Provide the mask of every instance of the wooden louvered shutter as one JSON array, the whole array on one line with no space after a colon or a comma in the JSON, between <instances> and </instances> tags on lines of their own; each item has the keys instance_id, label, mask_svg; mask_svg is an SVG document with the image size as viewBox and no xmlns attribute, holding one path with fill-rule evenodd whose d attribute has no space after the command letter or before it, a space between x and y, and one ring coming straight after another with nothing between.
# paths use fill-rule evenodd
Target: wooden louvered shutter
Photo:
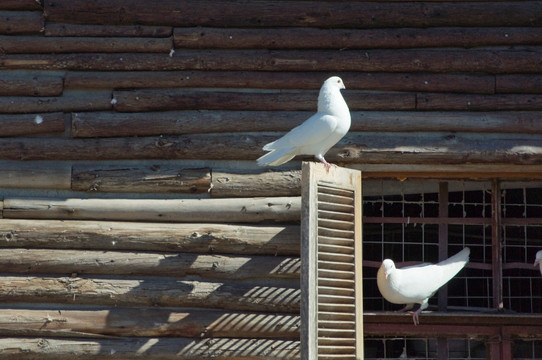
<instances>
[{"instance_id":1,"label":"wooden louvered shutter","mask_svg":"<svg viewBox=\"0 0 542 360\"><path fill-rule=\"evenodd\" d=\"M301 252L301 352L303 360L351 360L363 359L363 316L362 299L361 200L361 172L338 167L331 167L328 173L322 164L304 162L302 170L302 222L301 235L302 239Z\"/></svg>"}]
</instances>

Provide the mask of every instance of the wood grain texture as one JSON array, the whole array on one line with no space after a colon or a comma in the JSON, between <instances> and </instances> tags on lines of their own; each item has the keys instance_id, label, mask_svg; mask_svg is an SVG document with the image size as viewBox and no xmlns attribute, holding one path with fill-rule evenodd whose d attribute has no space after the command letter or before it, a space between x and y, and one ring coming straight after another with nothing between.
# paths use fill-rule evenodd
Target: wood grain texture
<instances>
[{"instance_id":1,"label":"wood grain texture","mask_svg":"<svg viewBox=\"0 0 542 360\"><path fill-rule=\"evenodd\" d=\"M62 94L63 90L63 78L60 76L36 74L25 74L6 72L0 72L0 96L58 96ZM2 43L2 48L4 48L4 43L0 38L0 43Z\"/></svg>"},{"instance_id":2,"label":"wood grain texture","mask_svg":"<svg viewBox=\"0 0 542 360\"><path fill-rule=\"evenodd\" d=\"M119 25L105 25L83 24L59 23L54 23L48 22L45 27L44 36L51 36L60 37L69 36L84 37L88 36L97 37L169 37L174 33L172 27L166 26Z\"/></svg>"},{"instance_id":3,"label":"wood grain texture","mask_svg":"<svg viewBox=\"0 0 542 360\"><path fill-rule=\"evenodd\" d=\"M43 13L40 11L0 11L0 34L12 35L19 34L38 34L43 31L44 23Z\"/></svg>"},{"instance_id":4,"label":"wood grain texture","mask_svg":"<svg viewBox=\"0 0 542 360\"><path fill-rule=\"evenodd\" d=\"M267 221L274 222L297 222L300 218L300 197L275 197L270 198L212 199L116 199L112 201L108 199L77 199L73 198L63 199L41 199L5 198L3 202L3 216L7 218L71 219L133 221L184 222L207 222L212 220L219 223L250 223Z\"/></svg>"},{"instance_id":5,"label":"wood grain texture","mask_svg":"<svg viewBox=\"0 0 542 360\"><path fill-rule=\"evenodd\" d=\"M54 55L48 54L8 54L0 58L0 69L68 70L85 71L163 71L186 70L221 71L329 71L391 72L482 73L494 74L539 73L542 68L540 61L541 53L540 45L525 48L509 49L496 48L456 49L393 49L347 50L343 51L333 50L186 50L175 52L172 57L168 54L136 53L108 54L109 53L83 54L79 53Z\"/></svg>"},{"instance_id":6,"label":"wood grain texture","mask_svg":"<svg viewBox=\"0 0 542 360\"><path fill-rule=\"evenodd\" d=\"M90 3L83 0L46 0L43 5L49 21L62 22L109 24L126 24L135 23L147 25L240 27L307 26L326 28L353 28L464 26L534 26L542 24L542 5L539 1L519 2L492 2L490 7L486 2L365 2L293 1L270 1L246 2L238 0L224 1L215 0L202 3L196 0L183 1L167 0L161 1L159 6L150 6L143 0L101 0Z\"/></svg>"},{"instance_id":7,"label":"wood grain texture","mask_svg":"<svg viewBox=\"0 0 542 360\"><path fill-rule=\"evenodd\" d=\"M32 96L34 97L12 96L0 97L0 113L17 113L21 114L28 113L55 112L65 112L91 110L99 111L112 109L111 98L112 95L110 91L100 91L79 92L65 92L62 96L50 97Z\"/></svg>"},{"instance_id":8,"label":"wood grain texture","mask_svg":"<svg viewBox=\"0 0 542 360\"><path fill-rule=\"evenodd\" d=\"M127 336L204 338L227 337L299 339L299 316L294 314L245 312L204 309L178 308L169 309L159 308L109 308L103 309L95 308L79 309L65 306L61 311L55 308L43 309L0 309L0 334L4 337L17 336L48 337L88 337Z\"/></svg>"},{"instance_id":9,"label":"wood grain texture","mask_svg":"<svg viewBox=\"0 0 542 360\"><path fill-rule=\"evenodd\" d=\"M42 10L42 7L39 1L33 0L3 0L0 5L0 10Z\"/></svg>"},{"instance_id":10,"label":"wood grain texture","mask_svg":"<svg viewBox=\"0 0 542 360\"><path fill-rule=\"evenodd\" d=\"M176 359L180 360L199 359L214 359L219 358L232 360L257 359L263 356L267 359L300 359L299 346L298 340L227 338L196 339L190 338L151 338L139 337L123 339L86 339L26 338L8 338L0 339L0 348L10 348L9 354L0 354L0 359L5 360L40 359L49 360L73 357L86 360L118 359L125 360L143 357L150 360Z\"/></svg>"},{"instance_id":11,"label":"wood grain texture","mask_svg":"<svg viewBox=\"0 0 542 360\"><path fill-rule=\"evenodd\" d=\"M61 134L65 132L65 127L64 114L59 112L55 112L53 113L31 114L4 114L0 115L0 137L21 136L27 136L39 134L50 134L54 133Z\"/></svg>"},{"instance_id":12,"label":"wood grain texture","mask_svg":"<svg viewBox=\"0 0 542 360\"><path fill-rule=\"evenodd\" d=\"M18 276L0 276L0 300L5 303L23 302L28 303L47 303L112 306L173 307L219 308L231 310L294 313L299 312L299 280L282 279L268 280L265 284L245 282L211 282L177 279L179 278L141 278L137 279L121 278L56 277Z\"/></svg>"}]
</instances>

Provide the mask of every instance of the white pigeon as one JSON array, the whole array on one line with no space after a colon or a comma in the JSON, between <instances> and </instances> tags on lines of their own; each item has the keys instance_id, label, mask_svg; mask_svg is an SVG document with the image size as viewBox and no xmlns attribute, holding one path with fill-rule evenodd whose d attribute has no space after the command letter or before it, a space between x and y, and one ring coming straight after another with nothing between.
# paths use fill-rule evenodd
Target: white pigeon
<instances>
[{"instance_id":1,"label":"white pigeon","mask_svg":"<svg viewBox=\"0 0 542 360\"><path fill-rule=\"evenodd\" d=\"M536 255L534 265L535 266L539 266L541 274L542 274L542 250L541 250L536 253Z\"/></svg>"},{"instance_id":2,"label":"white pigeon","mask_svg":"<svg viewBox=\"0 0 542 360\"><path fill-rule=\"evenodd\" d=\"M327 79L321 87L318 98L317 112L298 126L294 128L276 141L266 144L262 149L269 152L257 159L258 165L263 166L276 166L286 163L297 155L313 155L328 168L332 165L324 159L325 153L341 139L349 130L351 123L351 118L349 109L340 91L346 87L340 77L334 76Z\"/></svg>"},{"instance_id":3,"label":"white pigeon","mask_svg":"<svg viewBox=\"0 0 542 360\"><path fill-rule=\"evenodd\" d=\"M377 276L377 283L379 290L384 298L388 301L395 304L408 304L401 311L406 311L412 309L415 303L420 304L420 308L413 313L413 321L415 325L419 324L419 316L422 310L428 308L428 301L437 291L441 287L454 277L469 261L470 248L465 248L450 258L436 264L421 264L397 269L393 261L389 259L385 259L378 271Z\"/></svg>"}]
</instances>

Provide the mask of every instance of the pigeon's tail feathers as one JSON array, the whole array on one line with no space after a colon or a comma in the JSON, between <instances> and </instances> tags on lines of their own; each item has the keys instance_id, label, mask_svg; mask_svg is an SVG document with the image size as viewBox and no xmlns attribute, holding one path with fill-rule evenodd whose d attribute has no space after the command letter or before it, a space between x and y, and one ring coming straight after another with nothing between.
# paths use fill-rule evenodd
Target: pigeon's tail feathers
<instances>
[{"instance_id":1,"label":"pigeon's tail feathers","mask_svg":"<svg viewBox=\"0 0 542 360\"><path fill-rule=\"evenodd\" d=\"M442 280L443 284L447 282L457 274L469 261L470 249L467 247L462 250L456 254L449 258L437 264L438 268L442 269L441 276L442 274Z\"/></svg>"},{"instance_id":2,"label":"pigeon's tail feathers","mask_svg":"<svg viewBox=\"0 0 542 360\"><path fill-rule=\"evenodd\" d=\"M258 166L277 166L285 163L294 158L296 154L292 151L294 150L290 148L288 149L281 149L273 150L257 159ZM264 146L264 150L266 150L265 148Z\"/></svg>"},{"instance_id":3,"label":"pigeon's tail feathers","mask_svg":"<svg viewBox=\"0 0 542 360\"><path fill-rule=\"evenodd\" d=\"M263 146L263 150L268 151L272 151L277 149L274 146L276 142L277 141L272 141L274 142L271 142Z\"/></svg>"}]
</instances>

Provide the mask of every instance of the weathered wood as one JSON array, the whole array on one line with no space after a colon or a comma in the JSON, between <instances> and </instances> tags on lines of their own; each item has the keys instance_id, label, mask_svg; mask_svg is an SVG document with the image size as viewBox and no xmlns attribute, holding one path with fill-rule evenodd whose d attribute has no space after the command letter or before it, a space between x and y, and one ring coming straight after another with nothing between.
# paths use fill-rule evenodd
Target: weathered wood
<instances>
[{"instance_id":1,"label":"weathered wood","mask_svg":"<svg viewBox=\"0 0 542 360\"><path fill-rule=\"evenodd\" d=\"M59 310L54 308L37 310L32 308L20 309L0 309L0 335L4 337L16 336L53 337L114 336L178 337L201 338L230 337L299 339L299 316L292 314L270 313L257 313L204 309L196 309L130 308L120 308L116 307L105 309L65 309Z\"/></svg>"},{"instance_id":2,"label":"weathered wood","mask_svg":"<svg viewBox=\"0 0 542 360\"><path fill-rule=\"evenodd\" d=\"M59 199L5 198L3 216L9 218L70 219L146 221L173 222L206 222L210 221L222 223L236 222L245 223L268 221L294 222L300 220L300 197L276 197L271 198L213 199L117 199L113 201L109 199Z\"/></svg>"},{"instance_id":3,"label":"weathered wood","mask_svg":"<svg viewBox=\"0 0 542 360\"><path fill-rule=\"evenodd\" d=\"M194 224L148 223L126 222L73 221L49 220L22 220L0 219L0 246L4 248L30 248L148 251L233 254L242 255L266 255L299 256L299 225L237 225L210 223Z\"/></svg>"},{"instance_id":4,"label":"weathered wood","mask_svg":"<svg viewBox=\"0 0 542 360\"><path fill-rule=\"evenodd\" d=\"M111 91L97 91L75 92L64 92L63 96L53 97L17 97L13 96L5 97L0 97L0 113L29 113L52 112L63 112L92 110L96 111L112 109L111 98Z\"/></svg>"},{"instance_id":5,"label":"weathered wood","mask_svg":"<svg viewBox=\"0 0 542 360\"><path fill-rule=\"evenodd\" d=\"M62 163L58 163L14 162L0 162L0 188L40 189L69 190L71 185L71 165ZM0 129L2 125L0 120Z\"/></svg>"},{"instance_id":6,"label":"weathered wood","mask_svg":"<svg viewBox=\"0 0 542 360\"><path fill-rule=\"evenodd\" d=\"M168 54L136 53L110 54L106 53L92 54L7 54L0 58L0 69L6 69L76 70L91 71L171 71L175 70L238 71L323 71L398 72L476 73L504 74L525 73L538 73L542 71L540 60L542 50L538 45L526 48L510 49L396 49L350 50L341 51L333 50L191 50L177 51L172 57Z\"/></svg>"},{"instance_id":7,"label":"weathered wood","mask_svg":"<svg viewBox=\"0 0 542 360\"><path fill-rule=\"evenodd\" d=\"M495 85L497 93L542 93L542 75L538 75L534 74L528 75L517 74L515 75L500 75L496 77L496 85Z\"/></svg>"},{"instance_id":8,"label":"weathered wood","mask_svg":"<svg viewBox=\"0 0 542 360\"><path fill-rule=\"evenodd\" d=\"M522 134L432 133L394 133L351 132L325 155L327 160L337 163L348 163L447 164L478 163L536 164L542 161L542 136L538 134ZM49 139L45 143L42 139L30 138L0 138L0 159L7 160L131 160L145 159L254 160L263 154L262 148L266 143L276 140L279 134L211 134L133 138L63 139ZM311 159L310 155L298 158Z\"/></svg>"},{"instance_id":9,"label":"weathered wood","mask_svg":"<svg viewBox=\"0 0 542 360\"><path fill-rule=\"evenodd\" d=\"M44 36L55 36L59 37L70 36L80 37L78 36L121 37L170 37L173 33L172 27L166 26L119 25L115 25L109 26L105 25L81 24L57 23L52 23L48 22L45 27Z\"/></svg>"},{"instance_id":10,"label":"weathered wood","mask_svg":"<svg viewBox=\"0 0 542 360\"><path fill-rule=\"evenodd\" d=\"M382 2L272 1L247 2L240 0L224 1L216 0L203 3L197 0L179 2L175 0L162 0L159 6L150 6L145 0L100 0L89 3L83 0L45 0L44 5L48 21L105 24L156 24L178 26L253 27L292 26L330 28L415 27L419 28L441 26L540 26L542 22L542 3L537 1L521 2L491 2L491 7L485 2Z\"/></svg>"},{"instance_id":11,"label":"weathered wood","mask_svg":"<svg viewBox=\"0 0 542 360\"><path fill-rule=\"evenodd\" d=\"M301 175L298 169L293 171L273 171L253 173L246 172L242 173L212 171L212 182L211 197L232 197L255 196L276 196L281 193L281 196L299 196L301 193Z\"/></svg>"},{"instance_id":12,"label":"weathered wood","mask_svg":"<svg viewBox=\"0 0 542 360\"><path fill-rule=\"evenodd\" d=\"M43 13L40 11L0 11L0 34L37 34L43 31L44 22Z\"/></svg>"},{"instance_id":13,"label":"weathered wood","mask_svg":"<svg viewBox=\"0 0 542 360\"><path fill-rule=\"evenodd\" d=\"M0 360L55 360L69 358L75 358L85 360L101 360L106 359L129 360L143 357L149 360L157 360L172 359L179 360L200 359L249 360L264 358L269 359L300 359L299 350L299 341L295 340L270 339L222 338L199 339L187 338L133 338L111 339L66 339L44 338L2 338L0 342L0 348L10 350L0 352Z\"/></svg>"},{"instance_id":14,"label":"weathered wood","mask_svg":"<svg viewBox=\"0 0 542 360\"><path fill-rule=\"evenodd\" d=\"M42 10L42 8L39 0L3 0L0 4L0 10Z\"/></svg>"},{"instance_id":15,"label":"weathered wood","mask_svg":"<svg viewBox=\"0 0 542 360\"><path fill-rule=\"evenodd\" d=\"M81 53L90 52L119 53L126 52L137 53L142 52L149 53L160 52L168 54L173 47L172 38L148 38L140 37L134 38L122 37L69 37L17 36L0 36L0 42L3 52L8 54L33 53Z\"/></svg>"},{"instance_id":16,"label":"weathered wood","mask_svg":"<svg viewBox=\"0 0 542 360\"><path fill-rule=\"evenodd\" d=\"M0 115L0 137L17 136L25 136L38 134L57 133L64 133L65 129L64 118L64 113L45 113L41 114L34 114Z\"/></svg>"},{"instance_id":17,"label":"weathered wood","mask_svg":"<svg viewBox=\"0 0 542 360\"><path fill-rule=\"evenodd\" d=\"M133 276L159 276L181 277L196 276L213 280L219 279L226 280L255 280L266 281L271 278L299 278L300 258L273 256L257 256L205 255L186 253L162 253L115 251L104 251L44 249L18 249L4 249L0 254L0 272L12 274L57 274L64 276L71 274L84 275Z\"/></svg>"},{"instance_id":18,"label":"weathered wood","mask_svg":"<svg viewBox=\"0 0 542 360\"><path fill-rule=\"evenodd\" d=\"M72 137L109 137L132 136L148 136L166 134L189 134L242 132L258 132L277 131L286 132L298 125L312 115L314 111L207 111L188 110L184 111L175 111L140 113L90 112L72 113ZM506 111L484 112L439 111L351 111L352 123L350 131L373 132L469 132L492 133L542 133L542 111Z\"/></svg>"},{"instance_id":19,"label":"weathered wood","mask_svg":"<svg viewBox=\"0 0 542 360\"><path fill-rule=\"evenodd\" d=\"M315 90L303 92L284 90L265 90L249 92L241 91L218 91L178 89L156 90L148 90L144 89L132 91L114 91L113 96L115 102L114 109L121 112L133 112L167 110L263 110L267 111L280 110L300 111L315 110L318 94ZM345 97L350 110L413 110L416 106L414 94L393 92L371 92L349 91Z\"/></svg>"},{"instance_id":20,"label":"weathered wood","mask_svg":"<svg viewBox=\"0 0 542 360\"><path fill-rule=\"evenodd\" d=\"M287 131L300 124L314 113L315 109L311 111L212 111L199 110L169 111L138 113L92 112L72 113L72 137L106 137L129 136L148 136L166 134L181 134L214 133L268 131Z\"/></svg>"},{"instance_id":21,"label":"weathered wood","mask_svg":"<svg viewBox=\"0 0 542 360\"><path fill-rule=\"evenodd\" d=\"M495 93L495 75L465 74L411 73L326 72L273 72L251 71L163 71L113 72L84 72L76 71L66 73L65 88L108 88L120 90L124 88L183 88L187 87L198 88L225 88L286 89L307 89L318 90L326 78L333 75L341 76L346 83L347 91L354 90L365 90L443 92Z\"/></svg>"},{"instance_id":22,"label":"weathered wood","mask_svg":"<svg viewBox=\"0 0 542 360\"><path fill-rule=\"evenodd\" d=\"M489 95L467 94L417 94L417 109L422 110L480 110L484 111L501 110L542 110L542 95L534 94L505 94Z\"/></svg>"},{"instance_id":23,"label":"weathered wood","mask_svg":"<svg viewBox=\"0 0 542 360\"><path fill-rule=\"evenodd\" d=\"M488 164L496 163L517 164L539 164L542 159L542 137L538 135L524 134L520 135L512 134L475 134L431 133L421 136L420 134L392 133L382 134L378 133L348 134L342 144L331 149L326 157L327 161L375 163L403 163L420 164L424 163L447 164L483 163Z\"/></svg>"},{"instance_id":24,"label":"weathered wood","mask_svg":"<svg viewBox=\"0 0 542 360\"><path fill-rule=\"evenodd\" d=\"M0 72L0 96L57 96L62 94L63 88L63 78L59 76L38 74L21 74L10 72ZM1 48L4 48L4 42L0 39ZM0 38L4 38L1 35Z\"/></svg>"},{"instance_id":25,"label":"weathered wood","mask_svg":"<svg viewBox=\"0 0 542 360\"><path fill-rule=\"evenodd\" d=\"M181 307L216 308L240 311L257 311L295 313L299 311L299 280L268 279L265 283L225 282L209 282L181 280L177 278L168 279L164 278L125 279L68 277L0 276L0 301L7 303L23 302L28 303L47 303L118 306Z\"/></svg>"},{"instance_id":26,"label":"weathered wood","mask_svg":"<svg viewBox=\"0 0 542 360\"><path fill-rule=\"evenodd\" d=\"M445 28L353 29L293 28L273 28L269 29L239 28L187 27L174 28L174 40L176 48L196 48L207 49L211 48L254 49L336 49L407 48L440 47L465 47L519 45L539 45L542 34L542 28L524 27L519 28L515 27L483 28L478 27L462 28L449 27Z\"/></svg>"},{"instance_id":27,"label":"weathered wood","mask_svg":"<svg viewBox=\"0 0 542 360\"><path fill-rule=\"evenodd\" d=\"M76 191L99 192L135 192L174 193L208 193L211 189L211 173L209 168L182 168L171 166L166 163L157 163L149 166L137 165L132 166L82 165L74 165L72 173L72 181L71 188Z\"/></svg>"}]
</instances>

